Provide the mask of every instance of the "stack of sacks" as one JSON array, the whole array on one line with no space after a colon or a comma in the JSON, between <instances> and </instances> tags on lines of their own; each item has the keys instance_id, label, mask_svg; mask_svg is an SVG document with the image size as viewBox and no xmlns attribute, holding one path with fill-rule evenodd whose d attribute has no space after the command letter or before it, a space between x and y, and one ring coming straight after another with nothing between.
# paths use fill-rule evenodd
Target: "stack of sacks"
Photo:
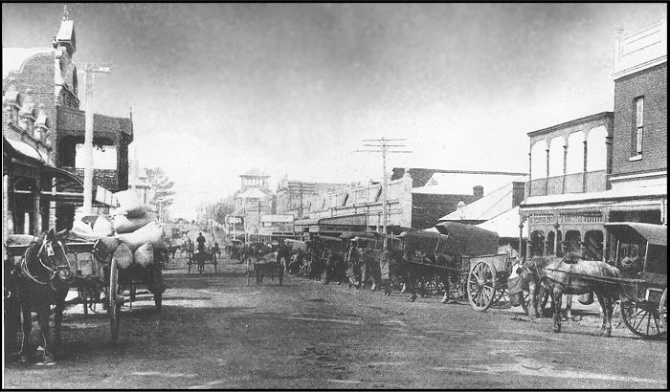
<instances>
[{"instance_id":1,"label":"stack of sacks","mask_svg":"<svg viewBox=\"0 0 670 392\"><path fill-rule=\"evenodd\" d=\"M154 262L154 251L160 249L167 249L164 239L163 227L158 224L157 215L151 207L140 202L137 194L131 191L123 191L115 194L121 206L113 212L111 220L102 216L85 217L75 222L72 232L85 239L95 242L92 253L100 262L110 263L112 258L116 259L118 268L125 269L134 264L146 267Z\"/></svg>"},{"instance_id":2,"label":"stack of sacks","mask_svg":"<svg viewBox=\"0 0 670 392\"><path fill-rule=\"evenodd\" d=\"M114 228L112 222L108 217L95 215L93 216L86 216L74 221L71 233L76 236L89 241L94 241L101 238L112 236L114 233Z\"/></svg>"},{"instance_id":3,"label":"stack of sacks","mask_svg":"<svg viewBox=\"0 0 670 392\"><path fill-rule=\"evenodd\" d=\"M157 221L157 215L150 206L141 203L137 194L131 191L123 191L115 194L120 206L114 213L114 219L113 224L119 244L112 253L112 257L116 258L119 268L126 268L135 262L144 268L154 262L154 250L159 249L167 249L164 239L164 229Z\"/></svg>"}]
</instances>

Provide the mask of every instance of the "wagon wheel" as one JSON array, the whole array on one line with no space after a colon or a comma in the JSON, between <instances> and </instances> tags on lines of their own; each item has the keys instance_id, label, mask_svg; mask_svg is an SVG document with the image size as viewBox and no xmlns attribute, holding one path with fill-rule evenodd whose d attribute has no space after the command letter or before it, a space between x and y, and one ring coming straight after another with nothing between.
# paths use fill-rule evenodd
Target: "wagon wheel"
<instances>
[{"instance_id":1,"label":"wagon wheel","mask_svg":"<svg viewBox=\"0 0 670 392\"><path fill-rule=\"evenodd\" d=\"M525 314L529 314L528 311L528 307L530 300L530 295L529 291L525 290L522 291L521 306Z\"/></svg>"},{"instance_id":2,"label":"wagon wheel","mask_svg":"<svg viewBox=\"0 0 670 392\"><path fill-rule=\"evenodd\" d=\"M491 306L496 294L496 273L491 263L484 261L478 261L471 270L468 279L468 284L467 288L469 300L473 308L477 311L485 311Z\"/></svg>"},{"instance_id":3,"label":"wagon wheel","mask_svg":"<svg viewBox=\"0 0 670 392\"><path fill-rule=\"evenodd\" d=\"M110 319L111 335L111 343L116 344L118 337L120 308L123 301L118 294L119 287L118 280L118 268L116 259L112 258L109 275L109 301L108 314Z\"/></svg>"},{"instance_id":4,"label":"wagon wheel","mask_svg":"<svg viewBox=\"0 0 670 392\"><path fill-rule=\"evenodd\" d=\"M633 301L628 297L622 294L620 297L620 306L621 318L629 329L634 333L644 338L656 338L662 334L662 330L658 307L653 303L646 301Z\"/></svg>"},{"instance_id":5,"label":"wagon wheel","mask_svg":"<svg viewBox=\"0 0 670 392\"><path fill-rule=\"evenodd\" d=\"M246 270L247 286L251 285L250 284L251 278L250 263L248 257L247 260L247 266Z\"/></svg>"},{"instance_id":6,"label":"wagon wheel","mask_svg":"<svg viewBox=\"0 0 670 392\"><path fill-rule=\"evenodd\" d=\"M164 283L161 269L156 267L155 271L155 275L153 284L153 288L154 292L153 291L155 305L158 312L160 312L162 308L162 294L164 290Z\"/></svg>"},{"instance_id":7,"label":"wagon wheel","mask_svg":"<svg viewBox=\"0 0 670 392\"><path fill-rule=\"evenodd\" d=\"M663 293L660 300L659 311L659 317L661 325L662 332L667 333L667 288L666 288Z\"/></svg>"}]
</instances>

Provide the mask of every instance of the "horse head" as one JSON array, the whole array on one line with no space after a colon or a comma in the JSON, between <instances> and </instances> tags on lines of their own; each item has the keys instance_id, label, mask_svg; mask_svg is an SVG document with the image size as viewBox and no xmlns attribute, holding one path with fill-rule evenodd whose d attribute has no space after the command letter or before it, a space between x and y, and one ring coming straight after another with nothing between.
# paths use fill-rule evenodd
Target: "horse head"
<instances>
[{"instance_id":1,"label":"horse head","mask_svg":"<svg viewBox=\"0 0 670 392\"><path fill-rule=\"evenodd\" d=\"M41 241L39 241L26 251L25 261L29 265L37 265L39 272L33 274L34 268L28 267L30 274L35 278L39 280L45 279L52 283L70 284L74 278L74 276L67 253L67 247L64 241L68 231L56 233L52 229L43 236Z\"/></svg>"}]
</instances>

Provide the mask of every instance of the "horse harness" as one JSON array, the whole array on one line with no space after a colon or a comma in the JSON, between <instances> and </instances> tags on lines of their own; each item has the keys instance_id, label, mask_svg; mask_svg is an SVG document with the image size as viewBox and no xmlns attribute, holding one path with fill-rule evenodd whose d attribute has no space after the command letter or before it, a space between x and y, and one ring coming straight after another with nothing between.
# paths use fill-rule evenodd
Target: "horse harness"
<instances>
[{"instance_id":1,"label":"horse harness","mask_svg":"<svg viewBox=\"0 0 670 392\"><path fill-rule=\"evenodd\" d=\"M42 266L44 268L50 272L50 277L49 282L42 282L30 273L27 259L28 249L25 253L20 262L20 272L25 277L36 283L44 285L49 284L54 291L56 289L53 284L53 280L60 269L70 268L69 263L69 259L64 251L64 247L61 243L61 250L65 258L68 262L68 267L57 267L53 268L46 265L43 260L41 255L43 250L46 249L47 254L47 258L53 258L55 254L52 245L45 238L37 253L37 259Z\"/></svg>"}]
</instances>

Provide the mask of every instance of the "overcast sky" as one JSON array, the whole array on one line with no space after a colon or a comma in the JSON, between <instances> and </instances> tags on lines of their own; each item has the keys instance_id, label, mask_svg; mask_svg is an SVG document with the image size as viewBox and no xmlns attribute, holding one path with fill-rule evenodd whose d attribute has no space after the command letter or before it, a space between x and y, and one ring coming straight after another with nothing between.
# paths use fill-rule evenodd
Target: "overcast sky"
<instances>
[{"instance_id":1,"label":"overcast sky","mask_svg":"<svg viewBox=\"0 0 670 392\"><path fill-rule=\"evenodd\" d=\"M225 198L239 189L239 175L255 167L270 175L272 185L287 174L291 180L348 182L382 178L381 155L356 152L363 144L362 139L401 138L411 154L390 154L386 167L417 167L528 172L528 132L599 112L613 110L612 63L617 30L629 34L661 20L668 13L666 4L174 4L68 4L69 16L75 23L77 42L76 63L107 60L116 64L112 74L96 76L95 104L97 113L126 117L132 105L135 137L131 146L143 167L163 167L177 184L176 213L185 212L199 201ZM64 4L2 4L2 47L48 47L60 24Z\"/></svg>"}]
</instances>

